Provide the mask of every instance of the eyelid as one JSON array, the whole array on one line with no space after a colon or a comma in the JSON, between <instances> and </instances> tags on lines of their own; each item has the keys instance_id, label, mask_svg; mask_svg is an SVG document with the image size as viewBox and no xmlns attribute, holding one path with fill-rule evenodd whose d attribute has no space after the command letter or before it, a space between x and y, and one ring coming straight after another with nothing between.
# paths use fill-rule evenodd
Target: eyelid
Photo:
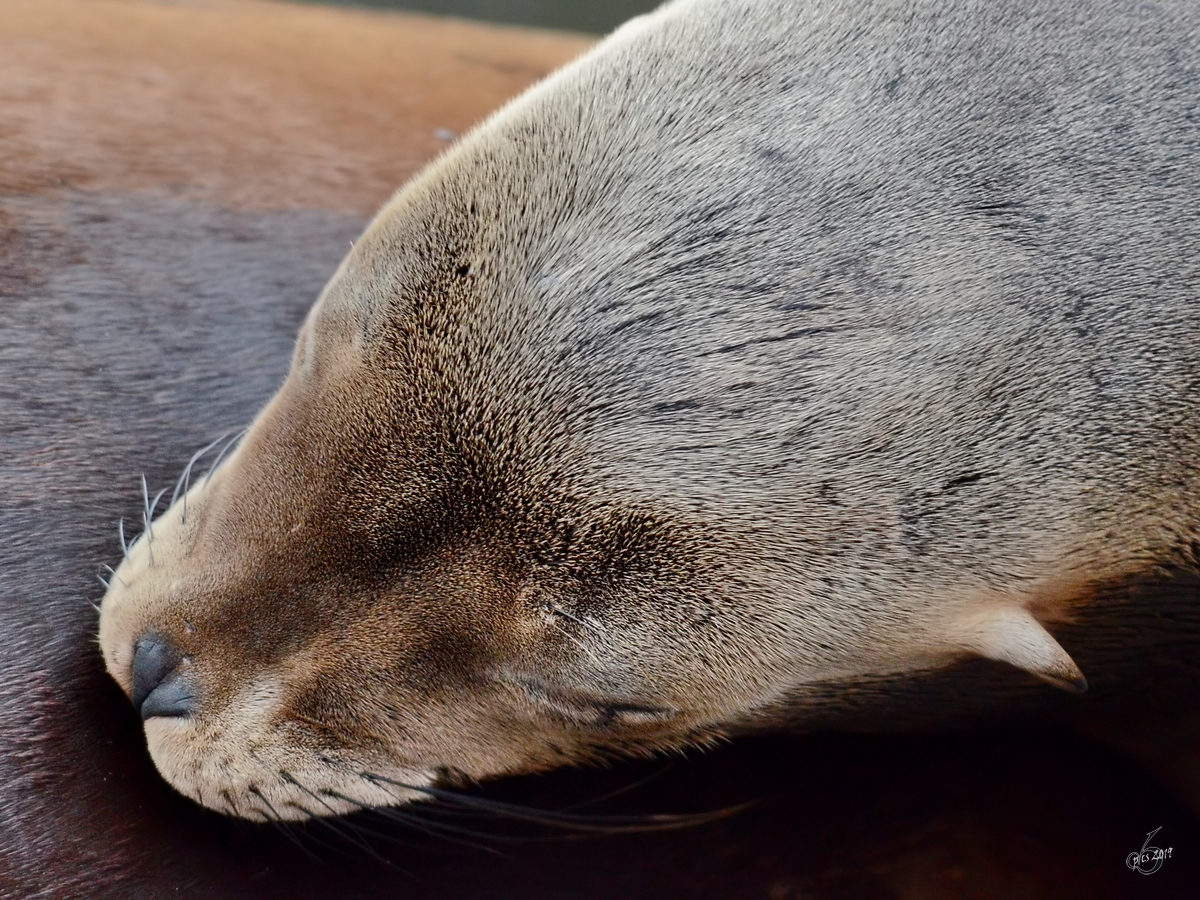
<instances>
[{"instance_id":1,"label":"eyelid","mask_svg":"<svg viewBox=\"0 0 1200 900\"><path fill-rule=\"evenodd\" d=\"M543 681L527 677L513 677L504 680L518 688L539 707L563 718L576 725L594 728L641 725L665 721L677 715L678 710L668 707L636 702L618 698L607 698L588 695L578 691L549 685Z\"/></svg>"}]
</instances>

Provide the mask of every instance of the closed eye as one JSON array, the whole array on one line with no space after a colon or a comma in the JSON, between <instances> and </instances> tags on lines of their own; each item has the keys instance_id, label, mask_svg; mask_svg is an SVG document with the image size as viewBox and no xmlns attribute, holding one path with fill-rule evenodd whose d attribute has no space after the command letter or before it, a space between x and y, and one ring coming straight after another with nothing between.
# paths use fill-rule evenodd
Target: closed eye
<instances>
[{"instance_id":1,"label":"closed eye","mask_svg":"<svg viewBox=\"0 0 1200 900\"><path fill-rule=\"evenodd\" d=\"M607 728L646 725L665 721L677 715L678 710L670 707L634 702L623 699L592 695L572 689L549 685L536 679L516 676L505 678L505 682L518 688L539 707L577 726L589 728Z\"/></svg>"}]
</instances>

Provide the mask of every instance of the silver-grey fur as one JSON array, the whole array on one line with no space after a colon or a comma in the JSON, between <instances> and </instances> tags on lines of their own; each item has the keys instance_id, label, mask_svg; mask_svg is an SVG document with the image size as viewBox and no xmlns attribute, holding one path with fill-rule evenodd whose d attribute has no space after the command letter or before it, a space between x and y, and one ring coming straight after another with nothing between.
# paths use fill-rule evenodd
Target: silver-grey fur
<instances>
[{"instance_id":1,"label":"silver-grey fur","mask_svg":"<svg viewBox=\"0 0 1200 900\"><path fill-rule=\"evenodd\" d=\"M683 0L628 25L601 47L500 111L396 196L349 254L304 327L288 385L220 470L192 492L193 508L222 526L185 532L173 509L163 516L154 572L136 548L106 600L101 636L110 670L126 686L133 641L179 614L162 584L195 582L188 622L239 608L240 629L283 628L269 597L244 598L258 549L304 584L305 617L340 616L389 590L409 646L420 579L367 587L373 557L337 556L354 578L334 588L328 567L310 573L347 532L405 548L405 565L424 566L425 543L448 533L441 586L479 554L471 588L513 632L550 628L535 649L489 648L463 690L393 675L385 694L335 653L312 662L304 625L287 639L288 665L317 667L367 719L401 707L436 739L378 725L402 780L424 784L443 767L480 777L626 747L665 746L762 719L828 685L929 670L974 653L1006 661L1060 685L1082 687L1083 676L1048 631L1075 616L1097 586L1165 565L1200 566L1200 73L1200 3L1110 0L803 2L775 0ZM171 781L211 805L218 788L245 798L245 772L214 785L212 771L177 762L211 752L195 738L170 752ZM270 671L269 702L301 688L280 681L280 651L259 651L233 667L247 692ZM345 773L366 766L345 734L338 748L353 760L302 770L313 786L346 792ZM594 699L625 732L600 735L568 707ZM188 560L201 540L236 576L191 573ZM574 580L554 574L557 532L571 534ZM477 730L488 715L514 722L512 735ZM477 638L497 621L482 615L456 624ZM379 634L379 672L403 653ZM497 534L529 545L501 560ZM473 520L446 526L440 507ZM296 792L274 783L275 806ZM462 612L435 598L439 617Z\"/></svg>"}]
</instances>

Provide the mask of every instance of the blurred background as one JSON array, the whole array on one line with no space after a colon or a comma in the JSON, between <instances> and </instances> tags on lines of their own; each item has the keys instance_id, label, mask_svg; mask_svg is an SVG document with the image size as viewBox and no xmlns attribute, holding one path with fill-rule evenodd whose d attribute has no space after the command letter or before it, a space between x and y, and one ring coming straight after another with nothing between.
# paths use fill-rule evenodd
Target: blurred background
<instances>
[{"instance_id":1,"label":"blurred background","mask_svg":"<svg viewBox=\"0 0 1200 900\"><path fill-rule=\"evenodd\" d=\"M385 8L484 20L494 22L604 34L631 17L648 11L659 5L658 0L556 0L357 0L350 2L331 1L333 5Z\"/></svg>"}]
</instances>

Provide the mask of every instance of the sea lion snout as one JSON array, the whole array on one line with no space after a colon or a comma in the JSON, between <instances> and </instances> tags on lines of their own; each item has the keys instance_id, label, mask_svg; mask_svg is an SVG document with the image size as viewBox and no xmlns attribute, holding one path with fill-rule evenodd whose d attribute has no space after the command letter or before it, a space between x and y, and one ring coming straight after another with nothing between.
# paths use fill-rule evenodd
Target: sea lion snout
<instances>
[{"instance_id":1,"label":"sea lion snout","mask_svg":"<svg viewBox=\"0 0 1200 900\"><path fill-rule=\"evenodd\" d=\"M150 753L165 777L184 793L219 811L255 818L302 818L418 799L441 772L466 780L537 769L596 755L615 740L631 752L671 745L678 734L699 735L723 700L720 690L695 681L687 703L679 685L703 670L684 651L658 659L648 646L647 619L633 607L660 580L682 606L678 623L692 631L711 629L715 613L690 599L686 545L678 524L661 514L576 498L538 499L522 480L480 476L451 447L428 451L429 435L375 421L346 392L364 376L332 380L294 371L278 397L216 472L190 489L132 546L101 607L101 643L109 668L142 713ZM314 406L348 423L316 436L309 430ZM388 442L421 449L425 461L418 481L410 474L417 452L388 452ZM390 464L368 473L360 460L365 432L369 449ZM383 492L397 483L413 494Z\"/></svg>"}]
</instances>

